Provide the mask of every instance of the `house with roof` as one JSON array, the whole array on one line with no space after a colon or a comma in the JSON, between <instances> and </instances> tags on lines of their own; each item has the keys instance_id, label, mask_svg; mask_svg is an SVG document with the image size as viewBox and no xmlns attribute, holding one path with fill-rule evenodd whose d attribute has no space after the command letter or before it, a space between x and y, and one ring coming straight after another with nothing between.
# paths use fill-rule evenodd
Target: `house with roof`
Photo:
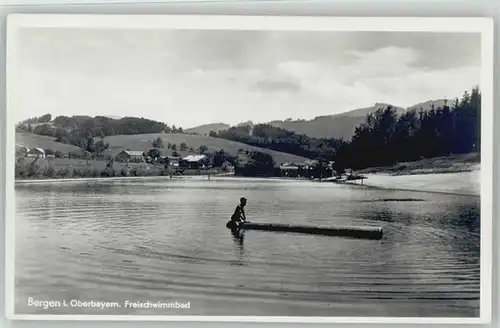
<instances>
[{"instance_id":1,"label":"house with roof","mask_svg":"<svg viewBox=\"0 0 500 328\"><path fill-rule=\"evenodd\" d=\"M107 160L116 159L116 157L120 152L124 150L123 147L111 147L109 148L108 148L103 151L99 152L100 153L95 155L97 155L96 158L104 160Z\"/></svg>"},{"instance_id":2,"label":"house with roof","mask_svg":"<svg viewBox=\"0 0 500 328\"><path fill-rule=\"evenodd\" d=\"M283 177L298 177L299 175L299 169L300 169L299 165L292 163L284 163L280 165L280 170L282 178Z\"/></svg>"},{"instance_id":3,"label":"house with roof","mask_svg":"<svg viewBox=\"0 0 500 328\"><path fill-rule=\"evenodd\" d=\"M30 149L26 146L19 144L17 144L15 145L16 153L21 155L26 156Z\"/></svg>"},{"instance_id":4,"label":"house with roof","mask_svg":"<svg viewBox=\"0 0 500 328\"><path fill-rule=\"evenodd\" d=\"M38 148L33 148L28 150L26 155L27 157L40 158L45 158L45 151L41 148L40 148L36 147Z\"/></svg>"},{"instance_id":5,"label":"house with roof","mask_svg":"<svg viewBox=\"0 0 500 328\"><path fill-rule=\"evenodd\" d=\"M153 152L156 153L157 153L158 157L157 159L159 164L165 164L169 162L170 161L174 160L178 162L182 159L179 156L175 156L175 154L169 150L164 148L158 148ZM152 151L151 149L150 152Z\"/></svg>"},{"instance_id":6,"label":"house with roof","mask_svg":"<svg viewBox=\"0 0 500 328\"><path fill-rule=\"evenodd\" d=\"M168 163L169 166L176 167L180 167L181 161L182 163L182 158L178 156L166 156L164 159L165 163Z\"/></svg>"},{"instance_id":7,"label":"house with roof","mask_svg":"<svg viewBox=\"0 0 500 328\"><path fill-rule=\"evenodd\" d=\"M181 164L187 168L192 169L202 169L206 168L208 159L209 158L205 155L189 155L183 158L182 157L182 162Z\"/></svg>"},{"instance_id":8,"label":"house with roof","mask_svg":"<svg viewBox=\"0 0 500 328\"><path fill-rule=\"evenodd\" d=\"M116 160L120 162L135 162L137 163L144 162L144 152L142 151L122 150L122 151L118 153L115 157Z\"/></svg>"}]
</instances>

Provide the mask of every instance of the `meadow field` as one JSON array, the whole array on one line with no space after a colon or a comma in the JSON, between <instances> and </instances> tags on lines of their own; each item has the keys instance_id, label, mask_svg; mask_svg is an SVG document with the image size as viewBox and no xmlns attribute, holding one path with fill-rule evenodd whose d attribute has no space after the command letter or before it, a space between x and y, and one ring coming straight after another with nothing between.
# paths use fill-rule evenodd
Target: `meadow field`
<instances>
[{"instance_id":1,"label":"meadow field","mask_svg":"<svg viewBox=\"0 0 500 328\"><path fill-rule=\"evenodd\" d=\"M110 145L110 148L127 148L131 150L149 150L152 146L152 141L160 137L163 141L166 149L168 143L175 145L178 153L182 156L193 154L187 150L183 151L179 149L181 143L185 143L188 148L192 148L196 151L202 146L207 146L207 153L218 151L222 149L232 156L237 156L239 150L258 151L272 155L277 164L285 162L296 162L301 163L306 161L306 158L291 154L276 151L252 146L242 143L234 141L206 136L186 134L176 133L158 133L154 134L128 135L117 135L105 137L104 141Z\"/></svg>"},{"instance_id":2,"label":"meadow field","mask_svg":"<svg viewBox=\"0 0 500 328\"><path fill-rule=\"evenodd\" d=\"M168 144L175 145L175 150L179 155L184 156L196 154L201 146L207 146L206 152L209 153L222 150L232 156L237 156L240 150L247 151L258 151L272 155L277 164L288 162L303 163L308 159L295 155L252 146L239 142L206 136L175 133L158 133L156 134L120 135L108 136L102 139L105 143L109 144L109 149L115 154L124 149L136 151L147 151L153 147L153 141L158 138L162 139L164 146L163 150L170 154L174 151L173 149L168 149ZM39 147L45 149L50 149L55 152L59 151L67 155L69 152L78 153L82 152L81 148L68 144L55 141L55 138L24 132L16 132L16 144L25 146L31 148ZM186 143L187 149L180 149L182 143Z\"/></svg>"}]
</instances>

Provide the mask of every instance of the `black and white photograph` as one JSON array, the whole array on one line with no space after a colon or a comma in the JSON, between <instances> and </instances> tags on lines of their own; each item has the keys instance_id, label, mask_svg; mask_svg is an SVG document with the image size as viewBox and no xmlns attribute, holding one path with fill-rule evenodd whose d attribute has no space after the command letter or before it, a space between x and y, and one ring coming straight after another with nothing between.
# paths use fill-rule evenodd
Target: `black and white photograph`
<instances>
[{"instance_id":1,"label":"black and white photograph","mask_svg":"<svg viewBox=\"0 0 500 328\"><path fill-rule=\"evenodd\" d=\"M349 18L200 16L38 15L10 15L7 27L7 263L7 313L12 319L96 319L295 322L449 322L476 323L490 321L491 282L493 55L491 20L478 18Z\"/></svg>"}]
</instances>

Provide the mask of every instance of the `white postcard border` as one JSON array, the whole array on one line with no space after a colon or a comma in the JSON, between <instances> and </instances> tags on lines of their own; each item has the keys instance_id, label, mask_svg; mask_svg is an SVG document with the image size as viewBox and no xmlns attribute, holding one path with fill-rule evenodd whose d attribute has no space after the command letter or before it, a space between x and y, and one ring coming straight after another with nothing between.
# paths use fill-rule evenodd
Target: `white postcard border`
<instances>
[{"instance_id":1,"label":"white postcard border","mask_svg":"<svg viewBox=\"0 0 500 328\"><path fill-rule=\"evenodd\" d=\"M8 319L17 320L142 321L236 322L303 323L386 323L483 324L491 322L492 280L493 160L493 20L489 18L436 18L414 17L332 17L278 16L228 16L206 15L124 15L30 14L12 14L7 17L6 81L7 110L6 115L7 128L6 135L6 204L5 209L6 231L6 315ZM481 124L481 221L480 264L480 316L476 318L364 317L291 317L269 316L172 316L150 315L29 315L15 314L15 272L14 268L15 252L15 135L13 111L16 107L16 99L22 95L15 76L17 43L17 31L22 28L104 28L127 29L189 29L312 31L386 31L411 32L468 32L481 34L481 83L482 101Z\"/></svg>"}]
</instances>

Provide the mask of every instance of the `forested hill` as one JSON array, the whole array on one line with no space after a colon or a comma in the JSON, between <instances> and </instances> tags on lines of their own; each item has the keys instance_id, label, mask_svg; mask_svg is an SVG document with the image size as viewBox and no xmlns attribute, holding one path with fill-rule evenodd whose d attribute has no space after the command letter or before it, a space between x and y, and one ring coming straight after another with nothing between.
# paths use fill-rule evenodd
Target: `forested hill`
<instances>
[{"instance_id":1,"label":"forested hill","mask_svg":"<svg viewBox=\"0 0 500 328\"><path fill-rule=\"evenodd\" d=\"M350 140L354 133L356 127L364 122L368 114L373 113L380 108L384 108L391 106L395 109L397 114L400 115L409 110L424 111L428 111L434 107L437 108L444 106L446 99L439 99L437 100L430 100L413 105L406 108L394 106L388 103L377 103L370 107L356 109L337 114L318 116L310 120L302 119L295 120L291 118L283 120L277 120L261 123L267 123L272 126L280 128L310 137L319 138L334 138ZM214 135L222 130L226 130L230 128L229 124L219 123L201 125L187 129L186 132L204 135ZM235 127L254 125L252 121L238 123Z\"/></svg>"},{"instance_id":2,"label":"forested hill","mask_svg":"<svg viewBox=\"0 0 500 328\"><path fill-rule=\"evenodd\" d=\"M91 138L118 135L131 135L157 133L183 133L182 128L178 128L174 126L169 126L164 123L144 118L130 117L125 117L117 119L101 116L92 117L88 116L59 116L53 119L49 113L38 118L31 118L17 125L17 132L29 132L40 135L54 137L56 141L77 146L86 149L88 141L87 140Z\"/></svg>"},{"instance_id":3,"label":"forested hill","mask_svg":"<svg viewBox=\"0 0 500 328\"><path fill-rule=\"evenodd\" d=\"M223 123L213 123L209 124L206 124L191 128L185 130L186 133L191 133L201 135L210 135L211 132L220 132L218 131L229 129L230 125Z\"/></svg>"},{"instance_id":4,"label":"forested hill","mask_svg":"<svg viewBox=\"0 0 500 328\"><path fill-rule=\"evenodd\" d=\"M214 131L210 132L210 137L240 142L249 145L308 158L335 161L339 171L345 168L362 168L387 165L400 161L408 161L422 158L480 151L480 125L481 95L478 86L451 103L443 102L441 106L435 106L432 102L429 109L423 110L425 103L407 110L402 111L389 105L382 105L375 111L369 111L354 129L353 137L348 139L332 138L317 138L291 131L268 124L241 124L218 132ZM18 131L28 132L53 137L57 141L73 145L92 152L105 146L102 141L98 145L96 140L115 135L136 135L160 133L185 133L182 129L159 122L143 118L128 117L117 119L101 116L92 118L88 116L57 117L53 121L49 114L38 118L32 118L17 126Z\"/></svg>"},{"instance_id":5,"label":"forested hill","mask_svg":"<svg viewBox=\"0 0 500 328\"><path fill-rule=\"evenodd\" d=\"M443 106L439 107L432 106L426 110L419 106L403 111L388 105L366 115L364 119L355 129L353 137L348 140L333 138L316 138L286 130L269 124L245 125L236 126L212 135L217 137L241 142L255 146L298 155L310 158L317 158L336 161L338 170L345 168L363 168L375 166L391 165L399 161L408 161L422 158L480 151L480 120L481 96L478 86L470 92L465 92L463 96L450 104L443 102Z\"/></svg>"},{"instance_id":6,"label":"forested hill","mask_svg":"<svg viewBox=\"0 0 500 328\"><path fill-rule=\"evenodd\" d=\"M450 104L445 104L441 107L434 107L427 111L412 109L398 116L392 108L381 108L376 113L368 115L364 123L357 127L354 135L350 141L343 144L336 154L336 159L338 167L362 168L389 165L404 161L410 161L434 157L475 152L480 153L481 135L481 94L478 87L469 92L465 92L463 96Z\"/></svg>"},{"instance_id":7,"label":"forested hill","mask_svg":"<svg viewBox=\"0 0 500 328\"><path fill-rule=\"evenodd\" d=\"M390 106L400 115L409 110L422 110L427 111L433 107L442 107L445 99L427 101L413 105L407 108L400 107L385 103L377 103L371 107L361 108L338 114L318 116L310 120L306 120L302 119L298 120L289 119L281 121L279 120L269 122L269 124L278 127L300 134L306 135L310 137L321 138L340 138L348 141L354 134L356 127L364 122L368 114L373 113L380 108L386 108Z\"/></svg>"}]
</instances>

